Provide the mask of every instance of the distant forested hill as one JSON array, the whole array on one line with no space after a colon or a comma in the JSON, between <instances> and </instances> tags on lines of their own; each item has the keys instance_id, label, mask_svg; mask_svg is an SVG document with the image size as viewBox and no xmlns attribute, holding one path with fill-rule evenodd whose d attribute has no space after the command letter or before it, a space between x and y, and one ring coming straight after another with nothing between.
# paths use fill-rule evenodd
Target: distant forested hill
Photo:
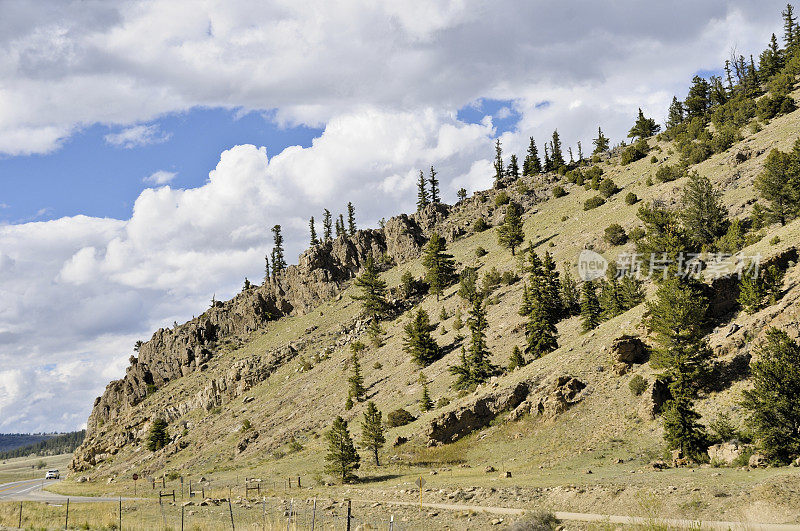
<instances>
[{"instance_id":1,"label":"distant forested hill","mask_svg":"<svg viewBox=\"0 0 800 531\"><path fill-rule=\"evenodd\" d=\"M4 453L18 448L34 444L47 439L51 435L41 434L0 434L0 453Z\"/></svg>"},{"instance_id":2,"label":"distant forested hill","mask_svg":"<svg viewBox=\"0 0 800 531\"><path fill-rule=\"evenodd\" d=\"M6 459L31 455L53 455L71 452L80 445L85 436L85 430L61 434L0 434L0 459Z\"/></svg>"}]
</instances>

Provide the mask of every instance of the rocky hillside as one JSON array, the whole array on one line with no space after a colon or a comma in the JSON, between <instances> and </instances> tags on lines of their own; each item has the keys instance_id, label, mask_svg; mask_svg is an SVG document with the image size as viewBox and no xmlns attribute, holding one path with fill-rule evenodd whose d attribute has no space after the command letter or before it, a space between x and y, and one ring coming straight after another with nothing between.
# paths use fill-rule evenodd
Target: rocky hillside
<instances>
[{"instance_id":1,"label":"rocky hillside","mask_svg":"<svg viewBox=\"0 0 800 531\"><path fill-rule=\"evenodd\" d=\"M246 342L269 322L289 316L306 315L324 302L338 297L362 268L367 257L379 257L385 270L418 258L431 232L435 230L450 242L474 232L471 221L480 217L498 222L503 212L492 207L490 199L493 192L482 192L454 207L444 204L432 204L411 216L401 215L389 219L381 229L361 230L312 247L300 255L297 265L290 266L276 278L267 278L263 284L241 292L229 301L214 301L211 308L187 323L157 330L150 340L140 344L138 357L132 356L124 378L110 382L102 396L96 399L87 426L87 441L76 455L75 470L82 470L98 461L95 456L115 455L119 446L137 439L117 433L110 439L111 429L117 428L120 420L141 411L139 406L148 395L155 393L169 383L194 373L207 371L212 360ZM197 408L208 410L238 396L265 379L277 368L293 360L308 341L292 341L261 356L238 361L230 365L225 375L211 381L194 399L170 407L165 413L171 421ZM547 179L537 188L514 198L529 209L547 195ZM358 321L347 325L351 334L363 332L364 322ZM392 303L399 311L402 303L395 298Z\"/></svg>"},{"instance_id":2,"label":"rocky hillside","mask_svg":"<svg viewBox=\"0 0 800 531\"><path fill-rule=\"evenodd\" d=\"M518 314L522 293L520 260L498 244L496 227L504 215L502 193L523 207L525 239L540 254L548 250L559 264L573 269L580 250L593 249L613 261L620 251L633 251L633 242L614 247L604 239L605 228L616 222L628 232L642 224L636 214L640 205L655 200L675 206L687 177L662 183L652 179L659 169L679 162L675 147L669 140L650 138L648 157L621 165L619 149L594 164L621 189L596 208L584 211L584 202L597 193L553 173L504 182L455 205L433 205L416 214L391 218L382 229L364 230L309 249L277 279L244 291L229 301L217 303L191 322L157 331L132 360L124 378L111 383L95 403L84 444L75 454L71 468L91 478L119 475L131 469L154 475L172 470L201 475L241 470L242 474L301 469L309 475L318 474L323 464L323 434L337 414L358 425L365 405L345 411L350 343L364 336L367 325L351 284L369 255L378 257L392 294L393 317L384 322L384 343L365 350L361 360L368 396L384 413L403 407L417 417L412 423L389 430L387 451L395 468L461 463L465 466L512 468L521 478L558 465L570 470L596 458L648 464L664 452L660 421L655 418L669 391L647 359L652 339L641 322L646 308L642 303L583 334L577 316L559 322L559 349L516 370L506 372L469 393L453 391L449 366L457 363L462 338L454 325L454 313L468 311L453 285L439 298L421 293L407 298L398 288L403 272L421 277L420 251L433 231L443 234L460 267L477 267L481 278L508 271L510 280L490 289L488 346L497 365L506 365L513 346L524 344L524 318ZM715 325L707 337L713 350L712 369L716 384L702 394L697 405L707 423L723 412L743 424L739 398L748 381L752 349L768 326L777 326L796 338L800 332L800 272L797 268L800 222L767 227L748 241L742 255L763 257L763 265L780 264L787 272L779 302L751 315L738 311L738 278L730 272L705 282ZM742 141L690 168L708 177L722 193L722 200L734 218L749 215L756 198L752 180L761 172L769 149L790 150L800 130L800 110L744 132ZM426 309L438 327L435 336L445 356L422 370L401 350L406 310L419 306ZM169 422L170 443L155 453L143 449L147 431L156 416ZM432 411L420 411L420 372L425 376L436 406ZM646 390L637 396L628 389L634 375L646 380ZM475 231L477 219L488 221L489 230ZM640 200L632 205L624 198L631 191ZM554 198L554 187L562 186L567 194ZM648 282L645 289L650 297L655 287Z\"/></svg>"}]
</instances>

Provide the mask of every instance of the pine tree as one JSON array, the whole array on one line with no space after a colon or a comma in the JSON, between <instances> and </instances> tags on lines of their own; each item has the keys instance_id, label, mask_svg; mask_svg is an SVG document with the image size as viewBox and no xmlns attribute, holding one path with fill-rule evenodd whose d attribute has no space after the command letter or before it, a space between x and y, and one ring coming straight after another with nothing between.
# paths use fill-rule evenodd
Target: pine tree
<instances>
[{"instance_id":1,"label":"pine tree","mask_svg":"<svg viewBox=\"0 0 800 531\"><path fill-rule=\"evenodd\" d=\"M780 295L782 288L784 273L776 264L771 265L759 275L758 273L742 275L739 287L739 296L737 300L744 310L748 313L753 314L767 305L772 305L776 303Z\"/></svg>"},{"instance_id":2,"label":"pine tree","mask_svg":"<svg viewBox=\"0 0 800 531\"><path fill-rule=\"evenodd\" d=\"M685 279L678 277L670 277L659 285L654 299L647 302L646 325L655 336L657 345L651 358L651 363L654 367L672 370L679 369L683 373L695 377L704 372L704 367L708 351L702 340L704 332L708 302L697 282L691 279Z\"/></svg>"},{"instance_id":3,"label":"pine tree","mask_svg":"<svg viewBox=\"0 0 800 531\"><path fill-rule=\"evenodd\" d=\"M317 245L319 242L316 232L315 227L315 221L313 216L309 219L310 241L310 245L313 246Z\"/></svg>"},{"instance_id":4,"label":"pine tree","mask_svg":"<svg viewBox=\"0 0 800 531\"><path fill-rule=\"evenodd\" d=\"M330 430L326 435L328 443L328 453L325 458L326 462L325 471L335 477L339 477L344 484L355 479L354 471L360 467L360 457L356 450L347 426L347 422L343 420L341 416L337 416Z\"/></svg>"},{"instance_id":5,"label":"pine tree","mask_svg":"<svg viewBox=\"0 0 800 531\"><path fill-rule=\"evenodd\" d=\"M274 246L272 254L272 260L273 280L285 269L287 264L284 259L283 238L280 225L277 224L271 229L274 237Z\"/></svg>"},{"instance_id":6,"label":"pine tree","mask_svg":"<svg viewBox=\"0 0 800 531\"><path fill-rule=\"evenodd\" d=\"M452 283L455 278L455 264L452 256L446 252L447 248L445 240L438 233L434 232L431 236L423 255L422 263L425 270L425 280L429 285L432 292L436 294L438 301L443 290Z\"/></svg>"},{"instance_id":7,"label":"pine tree","mask_svg":"<svg viewBox=\"0 0 800 531\"><path fill-rule=\"evenodd\" d=\"M751 413L750 420L761 447L768 458L780 464L785 464L800 453L800 403L797 399L800 394L800 345L784 332L775 328L771 328L767 331L765 341L757 349L751 368L753 386L751 390L744 391L743 406Z\"/></svg>"},{"instance_id":8,"label":"pine tree","mask_svg":"<svg viewBox=\"0 0 800 531\"><path fill-rule=\"evenodd\" d=\"M336 237L338 238L347 234L344 219L342 214L340 214L336 222L335 228L336 232Z\"/></svg>"},{"instance_id":9,"label":"pine tree","mask_svg":"<svg viewBox=\"0 0 800 531\"><path fill-rule=\"evenodd\" d=\"M424 380L422 384L422 393L420 401L420 410L423 412L433 409L433 402L430 396L428 387L427 380Z\"/></svg>"},{"instance_id":10,"label":"pine tree","mask_svg":"<svg viewBox=\"0 0 800 531\"><path fill-rule=\"evenodd\" d=\"M496 373L496 368L490 363L490 354L486 341L486 331L488 327L485 308L481 297L475 297L468 321L471 335L468 360L470 365L471 379L474 384L479 384L485 382Z\"/></svg>"},{"instance_id":11,"label":"pine tree","mask_svg":"<svg viewBox=\"0 0 800 531\"><path fill-rule=\"evenodd\" d=\"M645 227L645 236L636 242L636 250L641 256L650 257L655 252L655 256L669 258L672 264L676 264L680 254L692 248L692 243L686 234L678 213L655 201L651 204L640 206L637 215ZM666 274L656 278L657 280L670 275ZM671 265L665 273L675 269Z\"/></svg>"},{"instance_id":12,"label":"pine tree","mask_svg":"<svg viewBox=\"0 0 800 531\"><path fill-rule=\"evenodd\" d=\"M693 80L686 99L684 103L684 107L687 113L688 118L699 117L705 119L706 113L710 106L709 93L709 85L707 81L699 76L694 76Z\"/></svg>"},{"instance_id":13,"label":"pine tree","mask_svg":"<svg viewBox=\"0 0 800 531\"><path fill-rule=\"evenodd\" d=\"M354 281L355 286L361 289L361 294L352 296L353 299L361 301L366 315L376 321L385 316L388 308L388 304L386 298L386 283L380 278L378 270L371 255L366 260L363 273Z\"/></svg>"},{"instance_id":14,"label":"pine tree","mask_svg":"<svg viewBox=\"0 0 800 531\"><path fill-rule=\"evenodd\" d=\"M382 414L377 408L374 402L370 400L367 404L366 410L363 414L361 444L364 448L372 452L374 457L376 466L380 466L379 461L379 451L385 444L385 428L382 422Z\"/></svg>"},{"instance_id":15,"label":"pine tree","mask_svg":"<svg viewBox=\"0 0 800 531\"><path fill-rule=\"evenodd\" d=\"M681 216L686 234L698 247L712 243L725 232L728 212L721 200L721 195L714 187L708 178L700 175L696 172L692 172L683 190Z\"/></svg>"},{"instance_id":16,"label":"pine tree","mask_svg":"<svg viewBox=\"0 0 800 531\"><path fill-rule=\"evenodd\" d=\"M439 356L439 347L431 334L437 327L437 325L431 325L428 313L420 307L404 327L405 336L403 342L403 350L407 353L411 355L413 361L418 365L424 367L434 362Z\"/></svg>"},{"instance_id":17,"label":"pine tree","mask_svg":"<svg viewBox=\"0 0 800 531\"><path fill-rule=\"evenodd\" d=\"M600 283L601 289L599 299L602 318L607 320L623 313L624 309L620 285L617 279L613 277Z\"/></svg>"},{"instance_id":18,"label":"pine tree","mask_svg":"<svg viewBox=\"0 0 800 531\"><path fill-rule=\"evenodd\" d=\"M459 365L452 366L448 369L457 377L453 386L457 389L466 389L485 382L497 372L497 368L490 363L490 355L486 342L486 330L488 326L485 309L480 295L473 298L473 304L468 321L471 337L468 355L462 346L461 361Z\"/></svg>"},{"instance_id":19,"label":"pine tree","mask_svg":"<svg viewBox=\"0 0 800 531\"><path fill-rule=\"evenodd\" d=\"M467 198L467 191L466 189L462 187L457 192L457 197L459 202L464 202Z\"/></svg>"},{"instance_id":20,"label":"pine tree","mask_svg":"<svg viewBox=\"0 0 800 531\"><path fill-rule=\"evenodd\" d=\"M776 35L773 33L771 36L770 43L767 49L762 52L759 63L759 71L768 79L779 72L783 67L783 55L777 41Z\"/></svg>"},{"instance_id":21,"label":"pine tree","mask_svg":"<svg viewBox=\"0 0 800 531\"><path fill-rule=\"evenodd\" d=\"M656 124L654 119L645 117L641 108L638 108L638 116L634 125L630 130L627 137L634 139L642 139L650 137L656 134L660 130L660 126Z\"/></svg>"},{"instance_id":22,"label":"pine tree","mask_svg":"<svg viewBox=\"0 0 800 531\"><path fill-rule=\"evenodd\" d=\"M538 296L533 296L531 303L531 309L526 326L526 342L525 353L533 359L536 359L558 348L558 334L553 317L550 313L544 300Z\"/></svg>"},{"instance_id":23,"label":"pine tree","mask_svg":"<svg viewBox=\"0 0 800 531\"><path fill-rule=\"evenodd\" d=\"M497 187L502 180L505 173L504 170L504 165L502 155L502 148L501 143L498 137L495 144L495 159L494 164L495 172L495 186Z\"/></svg>"},{"instance_id":24,"label":"pine tree","mask_svg":"<svg viewBox=\"0 0 800 531\"><path fill-rule=\"evenodd\" d=\"M537 147L534 138L530 136L530 142L526 156L523 162L523 175L530 176L538 175L542 169Z\"/></svg>"},{"instance_id":25,"label":"pine tree","mask_svg":"<svg viewBox=\"0 0 800 531\"><path fill-rule=\"evenodd\" d=\"M620 283L620 293L624 311L628 310L638 305L644 301L643 281L630 274L622 276Z\"/></svg>"},{"instance_id":26,"label":"pine tree","mask_svg":"<svg viewBox=\"0 0 800 531\"><path fill-rule=\"evenodd\" d=\"M680 449L683 456L701 461L708 445L707 439L703 425L699 423L700 415L695 410L691 399L686 396L679 396L667 403L663 415L664 437L671 449Z\"/></svg>"},{"instance_id":27,"label":"pine tree","mask_svg":"<svg viewBox=\"0 0 800 531\"><path fill-rule=\"evenodd\" d=\"M568 269L565 269L562 277L560 281L559 292L561 306L566 317L580 314L580 309L579 294L576 281L572 277Z\"/></svg>"},{"instance_id":28,"label":"pine tree","mask_svg":"<svg viewBox=\"0 0 800 531\"><path fill-rule=\"evenodd\" d=\"M245 291L245 292L250 290L252 286L251 283L247 277L246 276L244 280L243 291Z\"/></svg>"},{"instance_id":29,"label":"pine tree","mask_svg":"<svg viewBox=\"0 0 800 531\"><path fill-rule=\"evenodd\" d=\"M453 328L453 329L457 331L461 329L463 327L463 323L461 309L457 307L454 315Z\"/></svg>"},{"instance_id":30,"label":"pine tree","mask_svg":"<svg viewBox=\"0 0 800 531\"><path fill-rule=\"evenodd\" d=\"M472 384L471 372L469 363L464 346L462 346L459 360L460 364L449 366L449 370L456 378L453 384L453 388L461 390L467 390Z\"/></svg>"},{"instance_id":31,"label":"pine tree","mask_svg":"<svg viewBox=\"0 0 800 531\"><path fill-rule=\"evenodd\" d=\"M507 205L503 223L497 230L499 243L505 247L510 248L513 256L515 256L516 247L520 245L524 240L523 223L521 216L520 208L516 203L512 202Z\"/></svg>"},{"instance_id":32,"label":"pine tree","mask_svg":"<svg viewBox=\"0 0 800 531\"><path fill-rule=\"evenodd\" d=\"M748 314L752 314L763 308L763 303L765 295L762 282L757 276L747 274L741 277L739 289L739 294L737 301Z\"/></svg>"},{"instance_id":33,"label":"pine tree","mask_svg":"<svg viewBox=\"0 0 800 531\"><path fill-rule=\"evenodd\" d=\"M152 422L147 439L147 449L153 452L161 449L169 443L169 435L167 430L168 424L163 418L158 417Z\"/></svg>"},{"instance_id":34,"label":"pine tree","mask_svg":"<svg viewBox=\"0 0 800 531\"><path fill-rule=\"evenodd\" d=\"M776 303L781 293L785 271L779 268L776 264L772 264L763 272L762 277L768 305L772 305Z\"/></svg>"},{"instance_id":35,"label":"pine tree","mask_svg":"<svg viewBox=\"0 0 800 531\"><path fill-rule=\"evenodd\" d=\"M560 282L559 275L555 261L549 251L545 251L544 259L542 261L542 277L537 290L551 320L554 325L561 318L563 311L560 295Z\"/></svg>"},{"instance_id":36,"label":"pine tree","mask_svg":"<svg viewBox=\"0 0 800 531\"><path fill-rule=\"evenodd\" d=\"M349 201L347 205L348 217L348 232L350 236L355 235L357 229L356 227L355 214L355 210L353 204Z\"/></svg>"},{"instance_id":37,"label":"pine tree","mask_svg":"<svg viewBox=\"0 0 800 531\"><path fill-rule=\"evenodd\" d=\"M377 318L372 320L371 320L366 329L368 337L369 337L373 345L377 348L381 347L384 343L383 341L384 331L381 326Z\"/></svg>"},{"instance_id":38,"label":"pine tree","mask_svg":"<svg viewBox=\"0 0 800 531\"><path fill-rule=\"evenodd\" d=\"M324 209L323 222L323 231L324 229L323 237L325 242L331 241L332 237L332 217L330 212L328 209Z\"/></svg>"},{"instance_id":39,"label":"pine tree","mask_svg":"<svg viewBox=\"0 0 800 531\"><path fill-rule=\"evenodd\" d=\"M264 281L266 282L270 277L270 264L269 255L265 255L265 276ZM213 308L213 303L212 306Z\"/></svg>"},{"instance_id":40,"label":"pine tree","mask_svg":"<svg viewBox=\"0 0 800 531\"><path fill-rule=\"evenodd\" d=\"M439 181L436 177L437 174L433 165L432 165L430 169L430 176L428 180L430 187L430 191L431 203L435 204L440 203L440 198Z\"/></svg>"},{"instance_id":41,"label":"pine tree","mask_svg":"<svg viewBox=\"0 0 800 531\"><path fill-rule=\"evenodd\" d=\"M550 158L551 160L552 170L556 171L565 165L564 158L562 152L562 146L559 135L557 130L554 130L552 137Z\"/></svg>"},{"instance_id":42,"label":"pine tree","mask_svg":"<svg viewBox=\"0 0 800 531\"><path fill-rule=\"evenodd\" d=\"M521 349L515 345L512 350L511 357L510 355L508 369L512 371L517 368L525 366L527 363L525 359L522 354Z\"/></svg>"},{"instance_id":43,"label":"pine tree","mask_svg":"<svg viewBox=\"0 0 800 531\"><path fill-rule=\"evenodd\" d=\"M517 158L516 154L511 154L510 161L507 170L507 175L516 180L519 176L519 167Z\"/></svg>"},{"instance_id":44,"label":"pine tree","mask_svg":"<svg viewBox=\"0 0 800 531\"><path fill-rule=\"evenodd\" d=\"M797 31L797 20L793 13L793 6L787 2L786 9L781 13L784 20L784 37L785 47L787 51L787 55L791 55L792 52L797 43L798 38Z\"/></svg>"},{"instance_id":45,"label":"pine tree","mask_svg":"<svg viewBox=\"0 0 800 531\"><path fill-rule=\"evenodd\" d=\"M672 102L670 105L668 112L668 116L666 124L667 129L671 129L683 123L684 119L684 110L682 102L677 99L677 97L673 96Z\"/></svg>"},{"instance_id":46,"label":"pine tree","mask_svg":"<svg viewBox=\"0 0 800 531\"><path fill-rule=\"evenodd\" d=\"M583 156L581 140L577 142L578 157L578 161L579 165L583 160Z\"/></svg>"},{"instance_id":47,"label":"pine tree","mask_svg":"<svg viewBox=\"0 0 800 531\"><path fill-rule=\"evenodd\" d=\"M767 157L762 172L755 181L756 190L770 203L767 213L770 220L780 222L783 226L788 221L796 217L800 208L800 176L798 176L798 164L796 158L790 154L773 149ZM795 148L800 144L800 140Z\"/></svg>"},{"instance_id":48,"label":"pine tree","mask_svg":"<svg viewBox=\"0 0 800 531\"><path fill-rule=\"evenodd\" d=\"M603 153L609 150L609 139L603 134L602 129L598 126L598 134L597 138L593 140L594 149L593 154L598 154Z\"/></svg>"},{"instance_id":49,"label":"pine tree","mask_svg":"<svg viewBox=\"0 0 800 531\"><path fill-rule=\"evenodd\" d=\"M364 382L360 364L358 358L358 349L352 348L351 367L352 372L350 377L348 378L349 388L348 396L357 401L360 402L364 400L366 394L366 390L364 387ZM354 342L352 345L356 345Z\"/></svg>"},{"instance_id":50,"label":"pine tree","mask_svg":"<svg viewBox=\"0 0 800 531\"><path fill-rule=\"evenodd\" d=\"M420 170L417 185L417 211L420 211L430 203L430 201L426 186L426 180L424 174L422 170Z\"/></svg>"},{"instance_id":51,"label":"pine tree","mask_svg":"<svg viewBox=\"0 0 800 531\"><path fill-rule=\"evenodd\" d=\"M584 332L594 329L601 323L601 309L593 281L585 281L582 286L582 296L580 301L582 321L582 328Z\"/></svg>"},{"instance_id":52,"label":"pine tree","mask_svg":"<svg viewBox=\"0 0 800 531\"><path fill-rule=\"evenodd\" d=\"M530 291L528 287L527 283L523 283L522 303L520 308L518 312L520 316L527 316L531 313L532 307L532 303Z\"/></svg>"}]
</instances>

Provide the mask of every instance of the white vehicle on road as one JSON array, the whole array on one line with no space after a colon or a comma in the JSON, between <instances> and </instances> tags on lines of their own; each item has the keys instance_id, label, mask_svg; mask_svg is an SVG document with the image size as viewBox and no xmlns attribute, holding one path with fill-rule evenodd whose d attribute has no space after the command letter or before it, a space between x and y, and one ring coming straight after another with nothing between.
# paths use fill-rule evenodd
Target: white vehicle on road
<instances>
[{"instance_id":1,"label":"white vehicle on road","mask_svg":"<svg viewBox=\"0 0 800 531\"><path fill-rule=\"evenodd\" d=\"M49 470L46 474L45 479L59 479L60 475L59 470Z\"/></svg>"}]
</instances>

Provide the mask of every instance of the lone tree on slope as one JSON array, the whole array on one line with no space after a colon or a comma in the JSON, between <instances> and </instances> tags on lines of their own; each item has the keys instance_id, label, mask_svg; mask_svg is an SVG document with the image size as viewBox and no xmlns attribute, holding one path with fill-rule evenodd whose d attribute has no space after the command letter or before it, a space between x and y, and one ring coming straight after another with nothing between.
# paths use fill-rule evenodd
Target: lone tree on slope
<instances>
[{"instance_id":1,"label":"lone tree on slope","mask_svg":"<svg viewBox=\"0 0 800 531\"><path fill-rule=\"evenodd\" d=\"M376 466L380 466L379 461L379 451L384 445L386 441L385 436L385 428L382 421L382 414L377 408L374 402L371 401L367 403L367 408L363 415L361 443L366 449L372 452L374 457Z\"/></svg>"},{"instance_id":2,"label":"lone tree on slope","mask_svg":"<svg viewBox=\"0 0 800 531\"><path fill-rule=\"evenodd\" d=\"M328 453L325 458L327 462L325 469L326 472L336 477L340 478L343 483L349 482L357 478L353 472L360 467L360 457L356 450L348 429L347 422L343 420L341 416L337 416L331 428L326 435L328 443Z\"/></svg>"}]
</instances>

